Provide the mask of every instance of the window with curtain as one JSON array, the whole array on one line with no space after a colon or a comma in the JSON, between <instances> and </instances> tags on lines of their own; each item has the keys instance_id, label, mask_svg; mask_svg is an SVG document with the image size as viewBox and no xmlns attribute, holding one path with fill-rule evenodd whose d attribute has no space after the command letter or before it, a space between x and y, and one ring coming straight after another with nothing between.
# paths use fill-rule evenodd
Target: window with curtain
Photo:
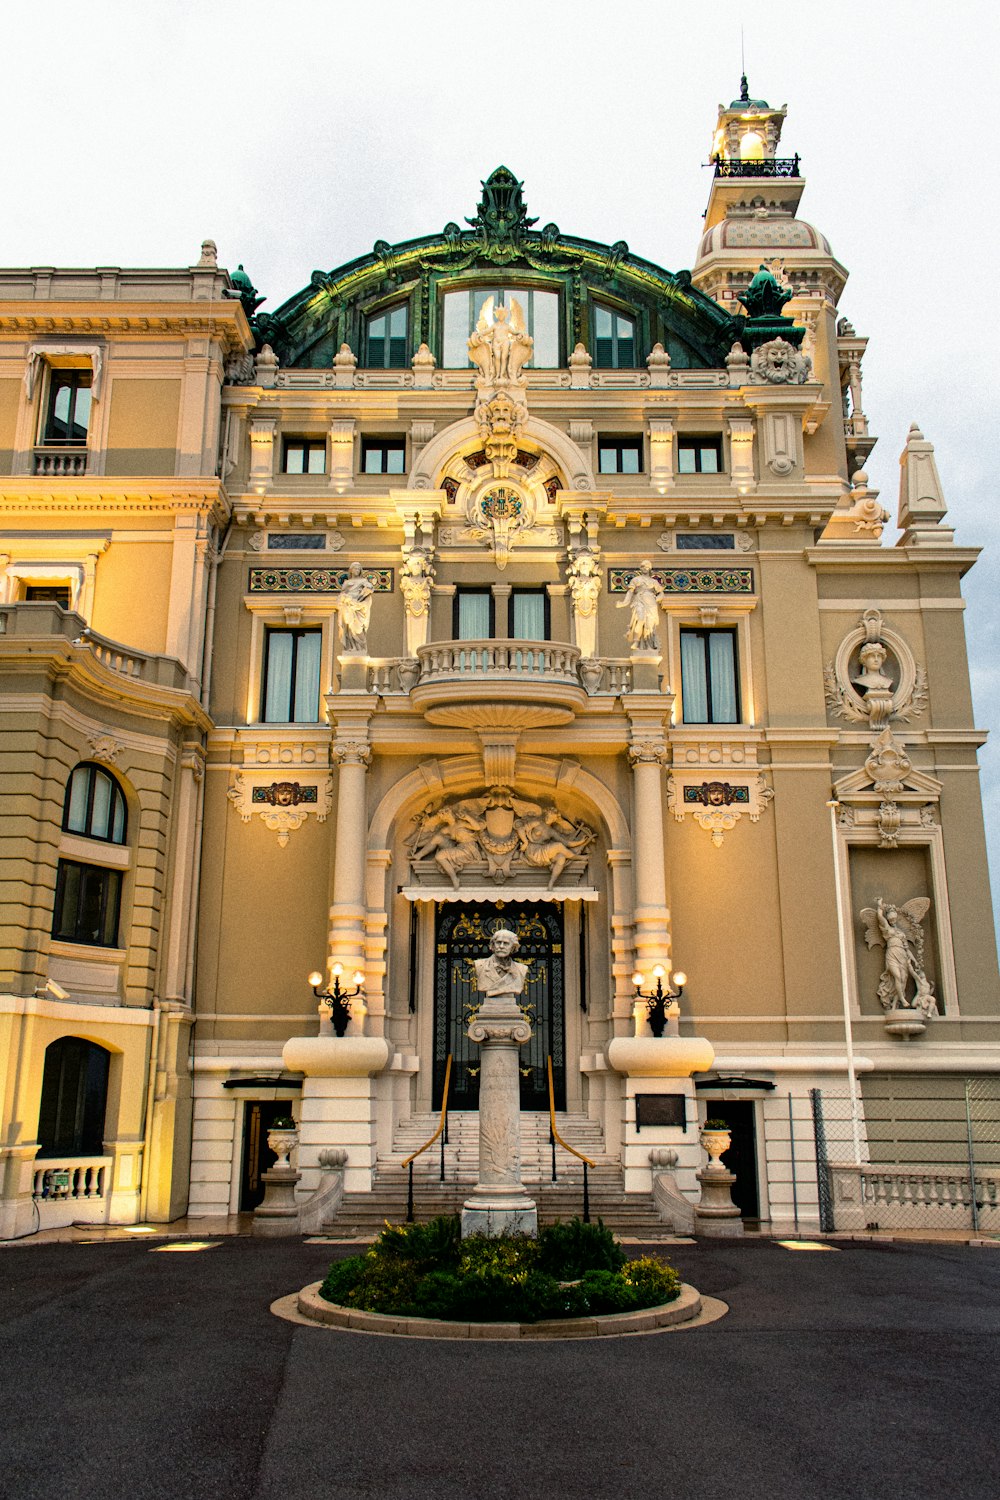
<instances>
[{"instance_id":1,"label":"window with curtain","mask_svg":"<svg viewBox=\"0 0 1000 1500\"><path fill-rule=\"evenodd\" d=\"M318 722L319 716L320 669L322 633L320 629L270 629L266 631L261 719L267 723Z\"/></svg>"},{"instance_id":2,"label":"window with curtain","mask_svg":"<svg viewBox=\"0 0 1000 1500\"><path fill-rule=\"evenodd\" d=\"M81 763L73 771L69 779L64 805L63 831L122 845L126 840L126 805L123 791L114 777L100 766L90 763Z\"/></svg>"},{"instance_id":3,"label":"window with curtain","mask_svg":"<svg viewBox=\"0 0 1000 1500\"><path fill-rule=\"evenodd\" d=\"M454 639L459 640L489 640L494 634L494 605L491 590L458 588L454 602Z\"/></svg>"},{"instance_id":4,"label":"window with curtain","mask_svg":"<svg viewBox=\"0 0 1000 1500\"><path fill-rule=\"evenodd\" d=\"M444 294L443 303L442 366L452 368L468 368L471 363L468 351L468 340L476 326L484 305L490 296L494 298L494 305L510 305L512 299L517 300L523 312L527 330L534 342L529 368L557 367L559 363L559 298L557 292L525 287L476 286Z\"/></svg>"},{"instance_id":5,"label":"window with curtain","mask_svg":"<svg viewBox=\"0 0 1000 1500\"><path fill-rule=\"evenodd\" d=\"M683 719L684 723L740 723L740 713L735 630L729 629L702 630L681 629L680 636Z\"/></svg>"},{"instance_id":6,"label":"window with curtain","mask_svg":"<svg viewBox=\"0 0 1000 1500\"><path fill-rule=\"evenodd\" d=\"M514 588L510 597L509 620L509 634L511 638L525 640L540 641L549 639L549 600L545 589L520 589Z\"/></svg>"}]
</instances>

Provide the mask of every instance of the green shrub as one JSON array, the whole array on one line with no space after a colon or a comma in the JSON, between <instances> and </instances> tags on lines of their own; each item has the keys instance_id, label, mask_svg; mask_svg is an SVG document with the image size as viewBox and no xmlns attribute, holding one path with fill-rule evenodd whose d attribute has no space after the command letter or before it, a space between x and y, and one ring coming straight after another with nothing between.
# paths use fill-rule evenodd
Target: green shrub
<instances>
[{"instance_id":1,"label":"green shrub","mask_svg":"<svg viewBox=\"0 0 1000 1500\"><path fill-rule=\"evenodd\" d=\"M612 1314L632 1311L641 1305L637 1291L620 1273L603 1270L593 1270L586 1273L582 1280L581 1287L592 1314Z\"/></svg>"},{"instance_id":2,"label":"green shrub","mask_svg":"<svg viewBox=\"0 0 1000 1500\"><path fill-rule=\"evenodd\" d=\"M675 1299L680 1294L681 1284L680 1276L674 1268L649 1255L629 1262L624 1266L622 1274L638 1296L635 1307L648 1307L660 1305Z\"/></svg>"},{"instance_id":3,"label":"green shrub","mask_svg":"<svg viewBox=\"0 0 1000 1500\"><path fill-rule=\"evenodd\" d=\"M578 1279L591 1270L618 1271L625 1262L624 1254L611 1232L599 1218L596 1224L588 1224L579 1219L573 1219L566 1222L557 1222L541 1231L538 1238L538 1268L566 1281Z\"/></svg>"},{"instance_id":4,"label":"green shrub","mask_svg":"<svg viewBox=\"0 0 1000 1500\"><path fill-rule=\"evenodd\" d=\"M321 1288L321 1295L333 1303L392 1315L419 1316L458 1321L529 1323L544 1320L621 1312L667 1302L678 1295L681 1280L672 1268L650 1256L627 1263L620 1247L602 1223L587 1225L576 1219L544 1229L537 1240L524 1235L474 1236L461 1240L459 1216L444 1216L424 1224L387 1226L367 1254L334 1262Z\"/></svg>"}]
</instances>

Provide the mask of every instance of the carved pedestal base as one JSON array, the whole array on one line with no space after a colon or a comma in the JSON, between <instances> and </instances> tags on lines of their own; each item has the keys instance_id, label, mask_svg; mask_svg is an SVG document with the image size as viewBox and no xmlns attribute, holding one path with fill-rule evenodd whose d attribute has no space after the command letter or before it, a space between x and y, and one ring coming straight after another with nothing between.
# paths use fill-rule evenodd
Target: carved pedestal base
<instances>
[{"instance_id":1,"label":"carved pedestal base","mask_svg":"<svg viewBox=\"0 0 1000 1500\"><path fill-rule=\"evenodd\" d=\"M494 1236L512 1232L537 1234L537 1213L535 1203L528 1196L521 1181L520 1146L520 1095L519 1048L531 1038L531 1028L519 1008L510 998L488 998L480 1007L469 1029L469 1038L481 1046L479 1117L479 1181L462 1209L462 1237L478 1232Z\"/></svg>"},{"instance_id":2,"label":"carved pedestal base","mask_svg":"<svg viewBox=\"0 0 1000 1500\"><path fill-rule=\"evenodd\" d=\"M261 1175L266 1188L264 1199L255 1211L251 1231L254 1236L265 1237L278 1237L296 1235L299 1231L299 1211L295 1199L295 1188L301 1174L286 1165L282 1168L273 1168Z\"/></svg>"},{"instance_id":3,"label":"carved pedestal base","mask_svg":"<svg viewBox=\"0 0 1000 1500\"><path fill-rule=\"evenodd\" d=\"M701 1200L695 1208L695 1234L716 1237L738 1237L743 1235L743 1224L739 1209L733 1204L730 1190L736 1179L734 1174L724 1169L720 1170L709 1167L695 1174L701 1186Z\"/></svg>"},{"instance_id":4,"label":"carved pedestal base","mask_svg":"<svg viewBox=\"0 0 1000 1500\"><path fill-rule=\"evenodd\" d=\"M923 1034L927 1028L926 1021L922 1012L912 1008L896 1008L885 1013L885 1030L892 1035L908 1038L915 1037Z\"/></svg>"}]
</instances>

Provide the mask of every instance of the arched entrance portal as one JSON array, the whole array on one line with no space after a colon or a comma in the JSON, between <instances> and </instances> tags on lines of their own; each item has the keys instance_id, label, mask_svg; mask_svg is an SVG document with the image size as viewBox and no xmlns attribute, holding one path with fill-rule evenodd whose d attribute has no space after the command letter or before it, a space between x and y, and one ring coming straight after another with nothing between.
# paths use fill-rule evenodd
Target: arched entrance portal
<instances>
[{"instance_id":1,"label":"arched entrance portal","mask_svg":"<svg viewBox=\"0 0 1000 1500\"><path fill-rule=\"evenodd\" d=\"M530 969L522 1002L532 1027L532 1038L521 1050L521 1109L531 1112L548 1109L546 1057L552 1055L556 1110L566 1108L564 923L561 905L498 900L493 902L447 904L438 912L435 937L434 1038L434 1107L440 1109L447 1056L453 1054L450 1109L477 1110L479 1094L479 1048L466 1034L479 997L474 987L473 960L486 956L491 933L505 926L516 933L521 943L516 958Z\"/></svg>"}]
</instances>

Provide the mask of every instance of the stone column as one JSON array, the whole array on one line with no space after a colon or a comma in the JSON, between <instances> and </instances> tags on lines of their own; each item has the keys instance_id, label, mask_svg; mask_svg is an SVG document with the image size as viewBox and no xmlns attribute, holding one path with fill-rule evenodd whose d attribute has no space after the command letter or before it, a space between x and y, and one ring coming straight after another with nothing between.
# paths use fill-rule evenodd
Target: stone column
<instances>
[{"instance_id":1,"label":"stone column","mask_svg":"<svg viewBox=\"0 0 1000 1500\"><path fill-rule=\"evenodd\" d=\"M339 766L332 902L330 910L329 963L340 962L348 979L355 970L364 968L364 941L367 820L367 770L371 757L371 750L366 738L344 739L335 742L332 753ZM361 1029L355 1016L348 1029L354 1034Z\"/></svg>"},{"instance_id":2,"label":"stone column","mask_svg":"<svg viewBox=\"0 0 1000 1500\"><path fill-rule=\"evenodd\" d=\"M462 1212L462 1236L473 1234L537 1233L537 1209L521 1182L520 1144L519 1049L531 1038L531 1028L517 1004L503 997L486 999L469 1028L468 1036L481 1047L479 1118L480 1122L479 1179Z\"/></svg>"},{"instance_id":3,"label":"stone column","mask_svg":"<svg viewBox=\"0 0 1000 1500\"><path fill-rule=\"evenodd\" d=\"M662 769L668 757L668 751L660 735L634 738L629 750L634 780L633 850L635 946L637 967L650 969L657 963L668 964L670 947L666 894L663 822Z\"/></svg>"}]
</instances>

